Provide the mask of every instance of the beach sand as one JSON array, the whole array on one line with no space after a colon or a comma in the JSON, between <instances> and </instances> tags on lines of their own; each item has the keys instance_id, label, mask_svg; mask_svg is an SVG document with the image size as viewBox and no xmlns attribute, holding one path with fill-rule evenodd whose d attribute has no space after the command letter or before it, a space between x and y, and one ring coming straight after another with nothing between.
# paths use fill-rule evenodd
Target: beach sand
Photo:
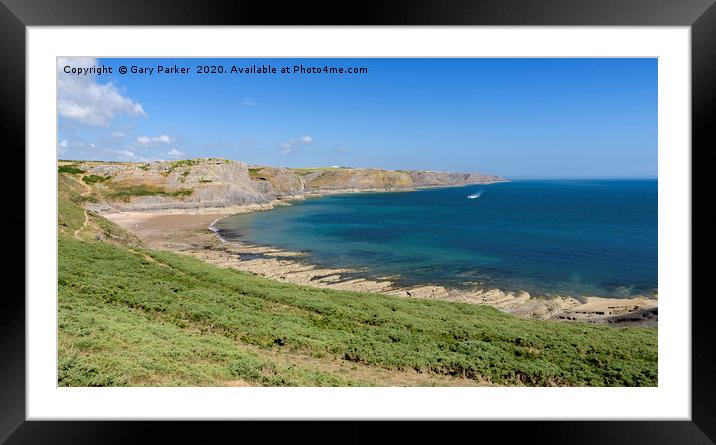
<instances>
[{"instance_id":1,"label":"beach sand","mask_svg":"<svg viewBox=\"0 0 716 445\"><path fill-rule=\"evenodd\" d=\"M404 287L399 286L389 278L372 280L357 277L355 271L347 269L331 269L321 268L306 261L302 254L263 246L256 246L234 242L222 242L209 226L218 219L238 213L269 209L253 206L223 211L196 213L142 213L138 212L108 213L103 216L135 234L144 240L148 248L167 250L187 254L218 266L236 269L284 282L322 288L380 293L410 298L423 298L475 304L486 304L519 317L546 320L581 321L595 323L606 323L617 326L656 326L658 321L658 299L645 297L625 298L586 297L578 299L568 296L534 296L522 291L515 292L496 289L460 290L431 285Z\"/></svg>"}]
</instances>

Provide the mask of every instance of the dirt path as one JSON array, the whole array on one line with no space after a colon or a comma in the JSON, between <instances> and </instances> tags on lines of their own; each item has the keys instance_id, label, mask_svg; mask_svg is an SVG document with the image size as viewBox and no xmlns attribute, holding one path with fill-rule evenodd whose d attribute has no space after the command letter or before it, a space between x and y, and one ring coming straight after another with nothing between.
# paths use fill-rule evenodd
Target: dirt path
<instances>
[{"instance_id":1,"label":"dirt path","mask_svg":"<svg viewBox=\"0 0 716 445\"><path fill-rule=\"evenodd\" d=\"M454 377L426 372L421 373L411 369L403 370L394 370L353 362L329 355L318 358L306 353L273 348L268 350L257 346L239 343L237 347L255 352L279 365L286 366L296 366L310 369L314 369L357 382L362 386L394 387L447 386L455 387L498 386L490 383L461 377ZM221 382L223 386L253 386L258 384L242 380Z\"/></svg>"},{"instance_id":2,"label":"dirt path","mask_svg":"<svg viewBox=\"0 0 716 445\"><path fill-rule=\"evenodd\" d=\"M86 210L83 210L84 216L84 221L81 227L74 232L74 237L79 240L82 240L79 236L80 231L82 231L87 225L89 221L89 218Z\"/></svg>"},{"instance_id":3,"label":"dirt path","mask_svg":"<svg viewBox=\"0 0 716 445\"><path fill-rule=\"evenodd\" d=\"M84 190L79 194L82 196L87 196L92 193L92 189L85 183L81 180L71 176ZM84 217L84 221L82 226L74 232L74 237L79 240L80 240L79 234L87 225L89 221L89 218L86 210L83 209Z\"/></svg>"},{"instance_id":4,"label":"dirt path","mask_svg":"<svg viewBox=\"0 0 716 445\"><path fill-rule=\"evenodd\" d=\"M180 275L186 275L186 273L154 258L142 252L140 252L134 249L128 248L129 251L142 258L150 262L166 269L171 270Z\"/></svg>"},{"instance_id":5,"label":"dirt path","mask_svg":"<svg viewBox=\"0 0 716 445\"><path fill-rule=\"evenodd\" d=\"M76 176L70 176L85 190L79 194L82 196L87 196L92 193L92 189L83 181L82 180L75 177Z\"/></svg>"}]
</instances>

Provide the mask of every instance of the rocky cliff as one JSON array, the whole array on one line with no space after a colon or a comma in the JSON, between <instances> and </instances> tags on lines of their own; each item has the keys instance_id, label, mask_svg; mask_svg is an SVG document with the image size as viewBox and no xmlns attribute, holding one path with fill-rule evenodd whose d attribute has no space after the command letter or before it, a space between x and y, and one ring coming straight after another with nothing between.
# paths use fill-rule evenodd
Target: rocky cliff
<instances>
[{"instance_id":1,"label":"rocky cliff","mask_svg":"<svg viewBox=\"0 0 716 445\"><path fill-rule=\"evenodd\" d=\"M497 176L472 173L454 173L427 171L394 171L378 169L329 168L295 169L256 166L252 168L243 162L212 158L167 162L133 163L83 162L61 162L60 171L77 175L93 193L95 202L88 202L87 206L97 211L201 211L251 205L270 206L278 200L300 199L306 196L340 192L412 190L419 187L452 186L500 182L505 180Z\"/></svg>"}]
</instances>

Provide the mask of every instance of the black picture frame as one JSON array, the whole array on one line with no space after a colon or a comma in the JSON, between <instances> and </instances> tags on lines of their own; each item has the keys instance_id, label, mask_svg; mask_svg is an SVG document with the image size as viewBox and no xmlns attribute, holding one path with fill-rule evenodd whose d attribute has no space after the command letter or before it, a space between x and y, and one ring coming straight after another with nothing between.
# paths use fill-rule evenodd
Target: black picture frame
<instances>
[{"instance_id":1,"label":"black picture frame","mask_svg":"<svg viewBox=\"0 0 716 445\"><path fill-rule=\"evenodd\" d=\"M279 6L269 2L226 1L94 0L0 0L0 55L2 122L6 159L14 157L14 184L24 183L25 160L23 147L25 139L25 64L26 26L206 25L433 25L626 26L691 26L692 107L692 421L589 421L515 422L508 425L501 422L461 423L464 428L441 425L429 432L430 423L397 424L391 431L376 433L368 422L332 422L320 426L294 423L282 429L259 424L266 440L306 438L315 441L364 442L378 438L403 442L417 438L427 439L430 432L438 434L442 442L457 433L554 443L713 443L716 438L716 340L713 318L716 299L703 287L709 262L694 260L713 252L716 221L707 205L696 207L697 198L713 196L706 169L710 167L708 154L716 145L712 111L716 106L716 7L713 0L404 0L381 3L361 2L326 5L295 2ZM156 435L166 442L171 440L188 441L192 430L200 428L203 442L215 442L223 433L235 437L239 427L231 422L93 422L67 421L49 422L25 421L25 286L18 281L26 262L6 262L6 284L17 283L16 288L6 287L0 317L0 441L8 444L31 443L131 443ZM25 230L25 194L5 192L12 212L3 212L0 220L6 235L23 230L25 240L33 235ZM6 247L18 254L26 250L18 236L7 236Z\"/></svg>"}]
</instances>

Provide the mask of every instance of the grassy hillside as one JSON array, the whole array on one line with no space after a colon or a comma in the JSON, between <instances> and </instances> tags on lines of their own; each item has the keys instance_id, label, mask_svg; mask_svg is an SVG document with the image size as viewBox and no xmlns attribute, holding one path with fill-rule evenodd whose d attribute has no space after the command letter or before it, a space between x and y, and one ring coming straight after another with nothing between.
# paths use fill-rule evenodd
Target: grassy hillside
<instances>
[{"instance_id":1,"label":"grassy hillside","mask_svg":"<svg viewBox=\"0 0 716 445\"><path fill-rule=\"evenodd\" d=\"M90 214L85 222L80 188L61 174L59 257L59 385L64 386L167 385L327 385L456 384L656 386L657 382L657 330L653 328L625 328L519 319L484 306L319 289L285 284L229 269L222 269L179 254L141 249L139 240L98 215Z\"/></svg>"}]
</instances>

